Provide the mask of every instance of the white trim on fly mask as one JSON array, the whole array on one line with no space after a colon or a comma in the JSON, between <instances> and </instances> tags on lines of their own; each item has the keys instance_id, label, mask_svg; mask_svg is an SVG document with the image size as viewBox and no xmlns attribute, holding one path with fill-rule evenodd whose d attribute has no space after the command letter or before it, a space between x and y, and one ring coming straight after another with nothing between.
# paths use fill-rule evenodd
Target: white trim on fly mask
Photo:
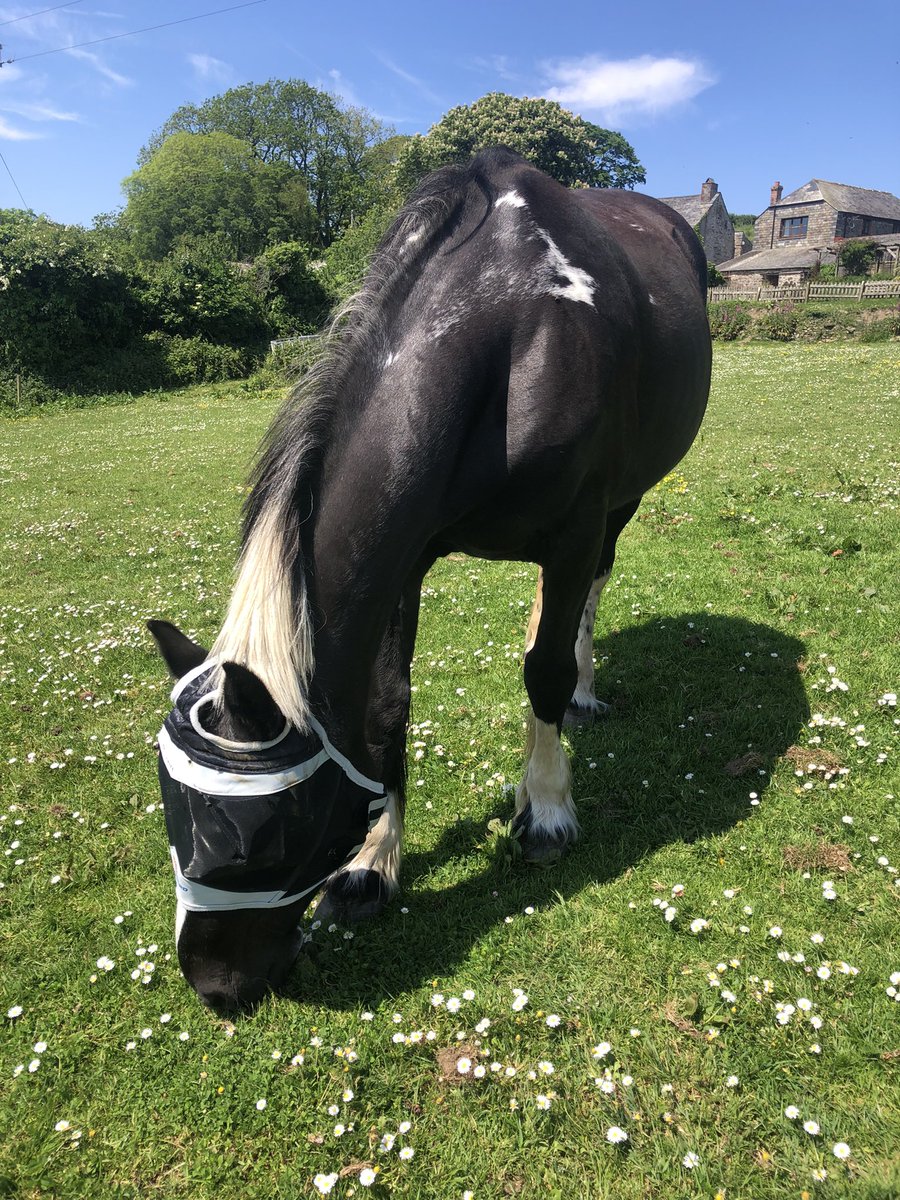
<instances>
[{"instance_id":1,"label":"white trim on fly mask","mask_svg":"<svg viewBox=\"0 0 900 1200\"><path fill-rule=\"evenodd\" d=\"M158 734L159 749L168 772L177 782L208 795L229 796L254 796L275 794L309 778L330 757L324 748L311 758L287 770L270 773L240 773L209 767L197 762L173 742L164 726Z\"/></svg>"},{"instance_id":2,"label":"white trim on fly mask","mask_svg":"<svg viewBox=\"0 0 900 1200\"><path fill-rule=\"evenodd\" d=\"M279 786L252 789L236 787L232 790L218 791L214 788L198 788L212 794L230 795L245 794L270 794L306 779L324 760L320 751L314 758L287 771L274 775L231 776L235 779L251 778L255 781L283 779ZM334 747L320 723L310 714L309 726L322 743L325 757L330 759L338 765L350 781L372 792L385 793L383 785L367 777L354 766L351 761ZM192 727L203 738L220 748L242 752L251 752L271 748L284 739L291 730L290 723L286 721L284 730L276 739L266 742L236 742L221 738L207 731L195 716L200 705L211 701L214 693L206 693L192 707L189 714ZM218 665L217 659L208 659L179 678L171 690L171 699L174 706L185 688L202 674ZM218 781L229 773L202 767L174 745L163 727L158 739L161 750L164 734L173 756L180 754L198 771L208 770ZM166 765L173 777L189 786L198 787L196 773L189 779L176 774L165 755ZM294 774L314 762L315 766L309 772Z\"/></svg>"},{"instance_id":3,"label":"white trim on fly mask","mask_svg":"<svg viewBox=\"0 0 900 1200\"><path fill-rule=\"evenodd\" d=\"M246 909L284 907L313 894L327 881L331 873L299 893L287 893L283 890L267 892L238 892L215 888L186 879L180 872L177 856L174 847L170 847L178 902L186 911L234 911ZM354 848L350 853L355 854L361 849L361 845Z\"/></svg>"}]
</instances>

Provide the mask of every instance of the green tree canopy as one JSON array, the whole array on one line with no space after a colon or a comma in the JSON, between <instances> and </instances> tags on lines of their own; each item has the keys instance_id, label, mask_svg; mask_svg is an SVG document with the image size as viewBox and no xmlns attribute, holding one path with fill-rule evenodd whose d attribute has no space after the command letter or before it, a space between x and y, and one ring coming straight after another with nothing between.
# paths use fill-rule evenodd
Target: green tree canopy
<instances>
[{"instance_id":1,"label":"green tree canopy","mask_svg":"<svg viewBox=\"0 0 900 1200\"><path fill-rule=\"evenodd\" d=\"M20 210L0 210L0 370L20 370L48 380L68 379L132 339L140 327L142 314L130 274L109 254L92 233L77 226L62 225Z\"/></svg>"},{"instance_id":2,"label":"green tree canopy","mask_svg":"<svg viewBox=\"0 0 900 1200\"><path fill-rule=\"evenodd\" d=\"M477 151L493 145L506 145L566 186L614 187L629 188L645 181L645 172L630 144L621 134L600 128L565 110L556 101L515 97L501 93L490 93L471 105L453 108L424 136L411 137L401 153L397 169L397 185L405 194L428 171L449 163L464 161Z\"/></svg>"},{"instance_id":3,"label":"green tree canopy","mask_svg":"<svg viewBox=\"0 0 900 1200\"><path fill-rule=\"evenodd\" d=\"M183 132L166 137L157 150L122 184L128 199L122 221L141 257L160 260L183 238L215 235L223 242L229 255L237 259L252 257L271 242L308 237L312 232L312 216L303 181L284 163L260 161L246 142L226 133L194 134Z\"/></svg>"},{"instance_id":4,"label":"green tree canopy","mask_svg":"<svg viewBox=\"0 0 900 1200\"><path fill-rule=\"evenodd\" d=\"M316 242L325 247L372 204L371 189L379 187L378 174L384 164L371 150L394 133L364 109L351 106L299 79L272 80L262 84L245 84L208 99L199 106L190 104L177 109L142 151L140 161L145 164L174 133L227 134L243 142L261 163L286 165L302 179L316 215Z\"/></svg>"}]
</instances>

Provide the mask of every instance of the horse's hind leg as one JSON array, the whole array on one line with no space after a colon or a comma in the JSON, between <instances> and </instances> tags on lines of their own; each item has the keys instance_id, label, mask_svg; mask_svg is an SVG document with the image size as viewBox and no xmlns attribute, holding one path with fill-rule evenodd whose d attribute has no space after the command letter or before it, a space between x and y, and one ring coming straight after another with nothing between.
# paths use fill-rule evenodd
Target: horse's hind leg
<instances>
[{"instance_id":1,"label":"horse's hind leg","mask_svg":"<svg viewBox=\"0 0 900 1200\"><path fill-rule=\"evenodd\" d=\"M532 614L524 666L525 682L532 708L526 752L526 768L517 792L514 826L520 833L524 857L529 861L545 863L553 862L578 835L578 823L572 798L569 764L559 738L565 712L578 682L578 670L574 648L587 594L591 586L593 559L579 564L572 555L545 566L539 584L539 610Z\"/></svg>"},{"instance_id":2,"label":"horse's hind leg","mask_svg":"<svg viewBox=\"0 0 900 1200\"><path fill-rule=\"evenodd\" d=\"M575 653L578 673L576 686L568 706L565 719L567 724L585 724L608 711L608 705L597 699L594 689L593 636L598 601L601 593L611 575L617 540L621 532L636 511L640 500L611 511L608 515L603 545L595 577L586 601L576 640ZM542 584L539 577L535 608L537 609Z\"/></svg>"}]
</instances>

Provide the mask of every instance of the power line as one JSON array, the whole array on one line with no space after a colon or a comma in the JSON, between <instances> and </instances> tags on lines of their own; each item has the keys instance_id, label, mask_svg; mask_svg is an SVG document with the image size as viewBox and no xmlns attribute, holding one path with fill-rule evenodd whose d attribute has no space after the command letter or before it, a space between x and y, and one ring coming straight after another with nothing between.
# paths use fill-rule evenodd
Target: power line
<instances>
[{"instance_id":1,"label":"power line","mask_svg":"<svg viewBox=\"0 0 900 1200\"><path fill-rule=\"evenodd\" d=\"M83 2L83 0L66 0L66 3L59 4L36 12L13 18L0 22L0 26L2 26L41 15Z\"/></svg>"},{"instance_id":2,"label":"power line","mask_svg":"<svg viewBox=\"0 0 900 1200\"><path fill-rule=\"evenodd\" d=\"M5 168L22 203L23 208L27 210L29 206L28 206L10 169L1 150L0 152L0 160Z\"/></svg>"},{"instance_id":3,"label":"power line","mask_svg":"<svg viewBox=\"0 0 900 1200\"><path fill-rule=\"evenodd\" d=\"M56 49L38 52L3 61L9 64L85 47L161 29L253 6L267 2L267 0L246 0L246 2L180 19L159 24L124 33L112 35L77 44L60 47Z\"/></svg>"}]
</instances>

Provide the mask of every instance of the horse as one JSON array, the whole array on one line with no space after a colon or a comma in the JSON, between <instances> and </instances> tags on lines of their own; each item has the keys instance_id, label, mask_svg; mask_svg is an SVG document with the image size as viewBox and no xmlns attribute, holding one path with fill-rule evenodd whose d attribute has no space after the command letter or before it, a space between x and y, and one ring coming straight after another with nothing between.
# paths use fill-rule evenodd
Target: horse
<instances>
[{"instance_id":1,"label":"horse","mask_svg":"<svg viewBox=\"0 0 900 1200\"><path fill-rule=\"evenodd\" d=\"M160 775L176 880L178 957L185 977L205 1003L221 1011L251 1006L282 985L299 949L299 919L319 889L321 920L355 921L379 913L398 889L404 809L405 746L410 704L410 673L423 577L438 558L451 552L538 565L537 591L525 642L523 676L531 709L523 775L516 792L513 825L526 861L549 865L579 834L561 728L566 718L589 719L603 709L594 692L592 638L598 598L612 568L617 540L645 493L671 470L690 448L706 409L711 369L705 255L692 229L673 209L652 198L625 190L568 189L502 146L427 176L385 234L358 295L339 313L321 357L289 396L261 444L244 510L242 546L227 615L210 651L164 620L147 622L175 683L173 712L160 737Z\"/></svg>"}]
</instances>

